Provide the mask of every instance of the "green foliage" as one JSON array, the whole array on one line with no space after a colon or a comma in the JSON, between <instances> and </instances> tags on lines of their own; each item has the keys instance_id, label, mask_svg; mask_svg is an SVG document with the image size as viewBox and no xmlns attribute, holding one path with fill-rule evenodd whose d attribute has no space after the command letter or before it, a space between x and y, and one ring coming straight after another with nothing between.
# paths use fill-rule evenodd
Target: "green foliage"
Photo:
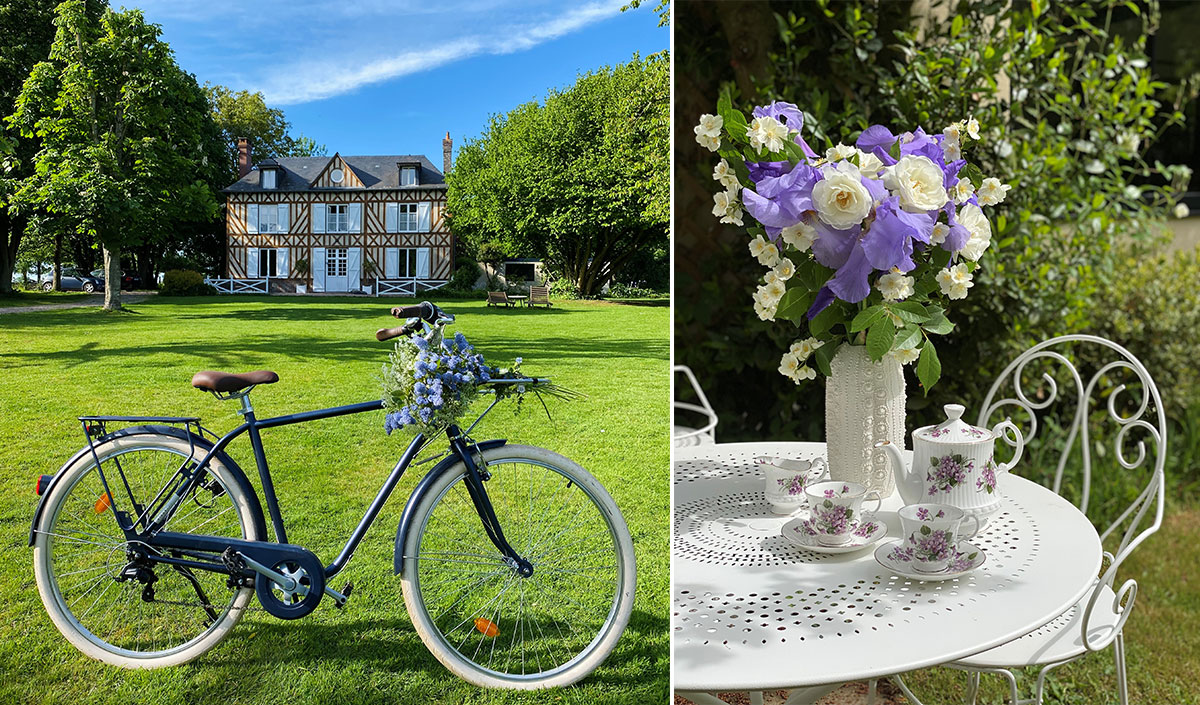
<instances>
[{"instance_id":1,"label":"green foliage","mask_svg":"<svg viewBox=\"0 0 1200 705\"><path fill-rule=\"evenodd\" d=\"M235 91L224 86L206 83L203 89L210 104L212 117L220 132L225 152L223 158L223 188L238 179L238 138L245 137L250 141L252 159L256 162L269 157L318 156L326 154L326 147L305 136L294 137L289 134L290 125L281 109L267 107L262 92Z\"/></svg>"},{"instance_id":2,"label":"green foliage","mask_svg":"<svg viewBox=\"0 0 1200 705\"><path fill-rule=\"evenodd\" d=\"M574 300L582 298L581 294L577 285L568 279L564 278L557 278L549 282L549 294L552 299L559 299Z\"/></svg>"},{"instance_id":3,"label":"green foliage","mask_svg":"<svg viewBox=\"0 0 1200 705\"><path fill-rule=\"evenodd\" d=\"M194 271L177 269L166 271L159 289L159 294L165 296L202 296L216 294L215 290L204 282L204 277L201 273Z\"/></svg>"},{"instance_id":4,"label":"green foliage","mask_svg":"<svg viewBox=\"0 0 1200 705\"><path fill-rule=\"evenodd\" d=\"M476 249L491 241L512 257L537 257L572 280L587 294L597 293L618 270L666 237L669 219L669 68L666 56L658 55L583 75L570 89L550 92L542 104L528 103L502 116L493 116L482 137L463 144L449 177L448 204L453 232Z\"/></svg>"},{"instance_id":5,"label":"green foliage","mask_svg":"<svg viewBox=\"0 0 1200 705\"><path fill-rule=\"evenodd\" d=\"M450 280L442 289L458 292L474 292L480 273L478 263L469 257L460 257L455 261L453 274Z\"/></svg>"}]
</instances>

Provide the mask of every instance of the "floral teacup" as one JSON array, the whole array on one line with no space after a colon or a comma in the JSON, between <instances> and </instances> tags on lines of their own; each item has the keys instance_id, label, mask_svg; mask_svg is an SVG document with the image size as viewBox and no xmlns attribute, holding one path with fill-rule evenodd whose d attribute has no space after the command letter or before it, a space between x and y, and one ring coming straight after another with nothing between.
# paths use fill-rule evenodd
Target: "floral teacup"
<instances>
[{"instance_id":1,"label":"floral teacup","mask_svg":"<svg viewBox=\"0 0 1200 705\"><path fill-rule=\"evenodd\" d=\"M759 457L755 460L763 467L765 476L765 494L772 511L777 514L786 515L791 514L806 502L804 491L809 484L821 480L827 474L827 466L824 459L805 460L771 457Z\"/></svg>"},{"instance_id":2,"label":"floral teacup","mask_svg":"<svg viewBox=\"0 0 1200 705\"><path fill-rule=\"evenodd\" d=\"M804 491L809 503L812 525L815 529L818 542L827 545L840 545L849 541L860 519L864 501L870 499L876 502L874 512L878 510L881 504L879 493L855 482L828 481L810 484Z\"/></svg>"},{"instance_id":3,"label":"floral teacup","mask_svg":"<svg viewBox=\"0 0 1200 705\"><path fill-rule=\"evenodd\" d=\"M944 570L954 553L958 541L970 539L978 533L980 523L978 518L953 505L927 503L905 505L898 512L902 527L903 544L893 550L904 560L911 560L916 571L933 573ZM960 527L966 519L972 522L971 531L960 534Z\"/></svg>"}]
</instances>

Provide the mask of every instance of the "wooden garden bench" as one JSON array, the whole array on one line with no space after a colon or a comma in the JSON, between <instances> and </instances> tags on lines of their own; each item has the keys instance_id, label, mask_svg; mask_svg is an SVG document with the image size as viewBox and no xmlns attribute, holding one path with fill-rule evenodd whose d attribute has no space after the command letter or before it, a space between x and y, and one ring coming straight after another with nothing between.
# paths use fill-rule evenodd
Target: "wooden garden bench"
<instances>
[{"instance_id":1,"label":"wooden garden bench","mask_svg":"<svg viewBox=\"0 0 1200 705\"><path fill-rule=\"evenodd\" d=\"M530 292L527 304L529 306L544 305L548 307L553 306L549 299L549 290L547 286L531 286L529 290Z\"/></svg>"},{"instance_id":2,"label":"wooden garden bench","mask_svg":"<svg viewBox=\"0 0 1200 705\"><path fill-rule=\"evenodd\" d=\"M510 300L506 292L500 291L488 291L487 307L495 305L501 306L512 307L515 303Z\"/></svg>"}]
</instances>

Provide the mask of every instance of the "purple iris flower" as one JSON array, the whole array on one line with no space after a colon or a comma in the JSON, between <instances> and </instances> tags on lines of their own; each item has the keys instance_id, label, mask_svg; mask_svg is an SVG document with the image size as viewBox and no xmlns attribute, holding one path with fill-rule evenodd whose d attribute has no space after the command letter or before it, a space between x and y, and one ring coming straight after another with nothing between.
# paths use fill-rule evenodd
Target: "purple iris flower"
<instances>
[{"instance_id":1,"label":"purple iris flower","mask_svg":"<svg viewBox=\"0 0 1200 705\"><path fill-rule=\"evenodd\" d=\"M753 117L772 117L784 124L788 129L798 131L793 141L799 145L809 159L816 159L817 155L805 141L802 136L802 130L804 119L802 111L794 104L777 101L765 106L756 107L753 112Z\"/></svg>"},{"instance_id":2,"label":"purple iris flower","mask_svg":"<svg viewBox=\"0 0 1200 705\"><path fill-rule=\"evenodd\" d=\"M818 170L806 164L797 164L793 169L777 176L766 176L756 182L755 189L746 188L743 192L743 201L748 212L776 238L780 229L796 224L804 211L813 210L812 195L813 186L822 178Z\"/></svg>"},{"instance_id":3,"label":"purple iris flower","mask_svg":"<svg viewBox=\"0 0 1200 705\"><path fill-rule=\"evenodd\" d=\"M888 128L882 125L873 125L862 132L856 143L857 148L864 152L873 153L887 166L895 164L896 160L892 158L888 151L897 139Z\"/></svg>"},{"instance_id":4,"label":"purple iris flower","mask_svg":"<svg viewBox=\"0 0 1200 705\"><path fill-rule=\"evenodd\" d=\"M970 234L966 227L957 223L955 205L952 200L947 202L943 209L946 214L949 227L949 231L941 246L948 251L954 253L963 248L969 239Z\"/></svg>"}]
</instances>

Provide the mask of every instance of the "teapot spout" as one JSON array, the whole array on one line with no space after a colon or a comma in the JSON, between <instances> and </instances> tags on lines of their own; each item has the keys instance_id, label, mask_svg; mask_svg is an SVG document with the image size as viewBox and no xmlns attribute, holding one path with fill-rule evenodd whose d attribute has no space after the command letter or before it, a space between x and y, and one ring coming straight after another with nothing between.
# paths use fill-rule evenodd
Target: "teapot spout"
<instances>
[{"instance_id":1,"label":"teapot spout","mask_svg":"<svg viewBox=\"0 0 1200 705\"><path fill-rule=\"evenodd\" d=\"M912 474L906 464L901 450L894 444L887 440L875 443L873 448L884 450L888 456L896 482L896 486L906 503L920 501L921 495L920 481L914 483Z\"/></svg>"}]
</instances>

